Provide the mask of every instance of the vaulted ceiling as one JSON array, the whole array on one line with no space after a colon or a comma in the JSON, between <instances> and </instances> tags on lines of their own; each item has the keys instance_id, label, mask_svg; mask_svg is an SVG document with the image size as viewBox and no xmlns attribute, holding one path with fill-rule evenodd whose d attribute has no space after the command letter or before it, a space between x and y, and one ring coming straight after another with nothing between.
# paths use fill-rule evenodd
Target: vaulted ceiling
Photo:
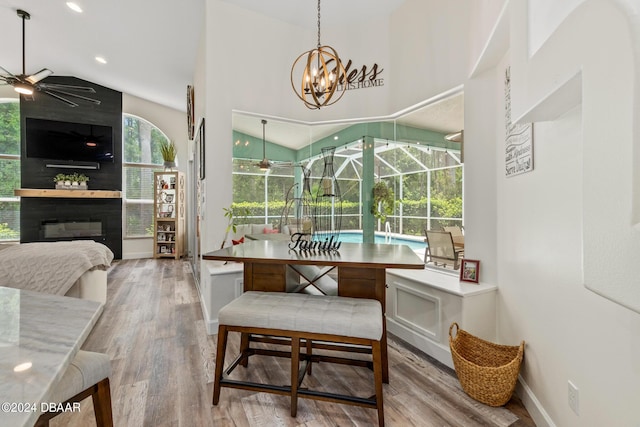
<instances>
[{"instance_id":1,"label":"vaulted ceiling","mask_svg":"<svg viewBox=\"0 0 640 427\"><path fill-rule=\"evenodd\" d=\"M15 10L22 9L30 13L31 19L26 21L26 73L31 74L43 68L49 68L55 75L73 76L181 110L185 110L186 87L193 79L197 48L204 22L204 0L128 0L124 1L110 0L75 0L83 9L82 13L74 12L66 6L66 0L0 0L0 27L2 31L2 48L0 52L0 66L15 74L22 73L22 22ZM107 64L100 64L95 59L96 55L107 59Z\"/></svg>"},{"instance_id":2,"label":"vaulted ceiling","mask_svg":"<svg viewBox=\"0 0 640 427\"><path fill-rule=\"evenodd\" d=\"M22 22L15 10L22 9L30 13L31 19L26 21L26 73L31 74L43 68L49 68L56 75L73 76L180 110L185 111L186 87L193 79L198 45L204 28L205 0L92 0L75 0L83 9L82 13L74 12L66 6L66 0L0 0L0 25L3 45L0 51L0 66L15 74L22 74ZM355 19L373 19L391 15L405 0L323 0L321 4L323 26L346 25ZM274 18L305 27L316 26L316 0L220 0ZM439 103L439 109L425 112L420 120L440 132L453 132L462 128L462 104L459 98L457 103ZM278 142L278 134L282 134L282 145L294 146L301 142L284 141L297 130L271 122L269 131L273 141ZM261 136L260 119L248 119L244 132ZM314 134L329 134L336 129L316 127ZM96 55L107 59L107 64L100 64L95 59ZM303 135L311 133L304 127L297 126Z\"/></svg>"},{"instance_id":3,"label":"vaulted ceiling","mask_svg":"<svg viewBox=\"0 0 640 427\"><path fill-rule=\"evenodd\" d=\"M181 110L185 110L186 87L193 79L198 44L204 27L205 0L74 0L84 10L80 14L66 7L66 0L0 0L0 23L2 42L0 53L0 66L15 74L22 74L22 22L15 10L21 9L30 13L31 19L26 22L26 74L32 74L43 68L49 68L56 75L73 76ZM315 0L222 0L247 9L302 26L315 26L317 4ZM323 0L322 5L323 20L338 26L356 18L388 15L405 0L372 1L368 0ZM108 64L96 63L95 56L103 56Z\"/></svg>"}]
</instances>

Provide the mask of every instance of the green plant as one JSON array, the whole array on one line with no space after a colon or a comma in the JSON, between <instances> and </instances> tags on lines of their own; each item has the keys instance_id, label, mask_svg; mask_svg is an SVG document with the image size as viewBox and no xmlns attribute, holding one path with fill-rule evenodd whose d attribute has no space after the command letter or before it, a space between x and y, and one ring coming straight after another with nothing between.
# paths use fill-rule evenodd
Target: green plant
<instances>
[{"instance_id":1,"label":"green plant","mask_svg":"<svg viewBox=\"0 0 640 427\"><path fill-rule=\"evenodd\" d=\"M224 213L224 217L227 218L227 226L225 230L225 234L220 248L223 248L226 241L228 237L229 231L236 232L237 228L236 220L239 218L246 218L250 212L248 208L244 207L235 207L232 205L227 208L223 208Z\"/></svg>"},{"instance_id":2,"label":"green plant","mask_svg":"<svg viewBox=\"0 0 640 427\"><path fill-rule=\"evenodd\" d=\"M68 178L66 174L58 173L53 179L54 182L58 182L67 180Z\"/></svg>"},{"instance_id":3,"label":"green plant","mask_svg":"<svg viewBox=\"0 0 640 427\"><path fill-rule=\"evenodd\" d=\"M80 183L86 182L85 183L89 181L89 177L83 174L76 174L76 180Z\"/></svg>"},{"instance_id":4,"label":"green plant","mask_svg":"<svg viewBox=\"0 0 640 427\"><path fill-rule=\"evenodd\" d=\"M164 161L169 162L174 162L177 154L177 149L173 141L162 141L160 146L160 150Z\"/></svg>"},{"instance_id":5,"label":"green plant","mask_svg":"<svg viewBox=\"0 0 640 427\"><path fill-rule=\"evenodd\" d=\"M378 181L373 188L373 201L371 211L375 218L383 222L386 221L387 216L393 213L395 202L395 195L393 189L389 188L384 181Z\"/></svg>"}]
</instances>

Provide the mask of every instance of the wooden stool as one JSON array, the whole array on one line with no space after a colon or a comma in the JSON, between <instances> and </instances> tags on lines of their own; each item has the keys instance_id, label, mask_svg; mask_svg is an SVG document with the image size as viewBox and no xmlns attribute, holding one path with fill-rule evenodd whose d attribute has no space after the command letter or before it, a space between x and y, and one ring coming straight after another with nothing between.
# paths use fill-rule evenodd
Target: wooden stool
<instances>
[{"instance_id":1,"label":"wooden stool","mask_svg":"<svg viewBox=\"0 0 640 427\"><path fill-rule=\"evenodd\" d=\"M219 400L221 387L227 387L286 395L291 396L291 416L296 417L298 397L376 408L380 427L384 426L381 341L383 330L382 308L378 301L368 299L272 292L259 292L251 291L245 293L221 309L218 314L219 325L213 398L214 406ZM344 345L363 346L371 348L372 360L368 365L373 367L375 395L369 398L303 389L299 389L311 361L324 361L349 363L350 359L344 359L311 354L311 346L317 341ZM240 363L245 363L252 354L268 355L291 358L291 386L286 386L232 380L227 377ZM286 338L291 347L291 353L250 347L251 337L253 335ZM230 331L243 333L241 353L227 369L223 370L228 335ZM307 349L307 353L300 353L301 341ZM358 365L362 365L362 361L353 361Z\"/></svg>"},{"instance_id":2,"label":"wooden stool","mask_svg":"<svg viewBox=\"0 0 640 427\"><path fill-rule=\"evenodd\" d=\"M63 407L83 400L92 395L96 423L97 427L113 427L112 410L109 379L111 368L109 356L105 354L85 351L79 351L48 399L49 402L61 402ZM34 427L48 426L51 418L57 416L59 412L52 411L41 414Z\"/></svg>"}]
</instances>

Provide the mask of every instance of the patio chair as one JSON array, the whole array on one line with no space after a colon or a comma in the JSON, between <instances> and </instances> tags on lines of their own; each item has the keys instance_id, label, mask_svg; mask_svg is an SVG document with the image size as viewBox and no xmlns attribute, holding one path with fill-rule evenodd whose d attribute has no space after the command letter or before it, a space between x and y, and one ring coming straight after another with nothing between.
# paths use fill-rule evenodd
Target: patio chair
<instances>
[{"instance_id":1,"label":"patio chair","mask_svg":"<svg viewBox=\"0 0 640 427\"><path fill-rule=\"evenodd\" d=\"M464 238L463 229L459 226L456 225L452 226L444 226L443 228L445 232L449 232L451 233L454 245L457 249L464 248Z\"/></svg>"},{"instance_id":2,"label":"patio chair","mask_svg":"<svg viewBox=\"0 0 640 427\"><path fill-rule=\"evenodd\" d=\"M464 252L464 249L459 249L454 246L453 238L451 232L429 230L425 230L425 232L427 247L424 260L425 263L432 262L436 265L442 264L445 268L448 265L452 265L454 270L459 269L460 265L461 254Z\"/></svg>"}]
</instances>

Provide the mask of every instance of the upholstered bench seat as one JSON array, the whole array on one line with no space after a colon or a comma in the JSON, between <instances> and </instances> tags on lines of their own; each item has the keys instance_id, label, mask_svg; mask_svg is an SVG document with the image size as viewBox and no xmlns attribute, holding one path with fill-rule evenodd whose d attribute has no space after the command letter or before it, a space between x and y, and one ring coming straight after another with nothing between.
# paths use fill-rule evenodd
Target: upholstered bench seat
<instances>
[{"instance_id":1,"label":"upholstered bench seat","mask_svg":"<svg viewBox=\"0 0 640 427\"><path fill-rule=\"evenodd\" d=\"M110 357L105 354L80 350L68 367L60 381L56 386L47 400L48 402L65 403L79 402L87 397L92 396L97 427L113 427L109 379L111 372ZM42 414L36 423L36 427L48 425L50 419L56 416L57 412L48 412Z\"/></svg>"},{"instance_id":2,"label":"upholstered bench seat","mask_svg":"<svg viewBox=\"0 0 640 427\"><path fill-rule=\"evenodd\" d=\"M305 398L356 405L377 409L379 426L384 426L381 341L383 334L383 315L380 301L367 299L290 293L249 291L225 306L218 313L219 324L213 397L213 404L218 405L221 387L228 387L287 395L291 396L291 416L296 417L298 396ZM348 363L358 366L367 366L373 369L375 394L367 398L308 389L301 387L305 374L311 375L311 365L313 361ZM266 355L291 358L291 385L276 385L229 379L229 375L239 365L247 366L248 358L253 355ZM360 353L367 352L371 355L372 362L311 354L316 343L324 350L349 349ZM225 371L224 364L228 332L240 332L242 336L239 355ZM262 337L262 342L281 344L285 342L291 346L291 352L250 347L254 335ZM306 353L300 352L303 342Z\"/></svg>"},{"instance_id":3,"label":"upholstered bench seat","mask_svg":"<svg viewBox=\"0 0 640 427\"><path fill-rule=\"evenodd\" d=\"M243 294L220 310L218 316L220 324L235 326L253 327L258 326L265 328L354 337L375 340L380 340L383 334L381 305L377 300L331 296L321 296L302 294L251 291Z\"/></svg>"}]
</instances>

